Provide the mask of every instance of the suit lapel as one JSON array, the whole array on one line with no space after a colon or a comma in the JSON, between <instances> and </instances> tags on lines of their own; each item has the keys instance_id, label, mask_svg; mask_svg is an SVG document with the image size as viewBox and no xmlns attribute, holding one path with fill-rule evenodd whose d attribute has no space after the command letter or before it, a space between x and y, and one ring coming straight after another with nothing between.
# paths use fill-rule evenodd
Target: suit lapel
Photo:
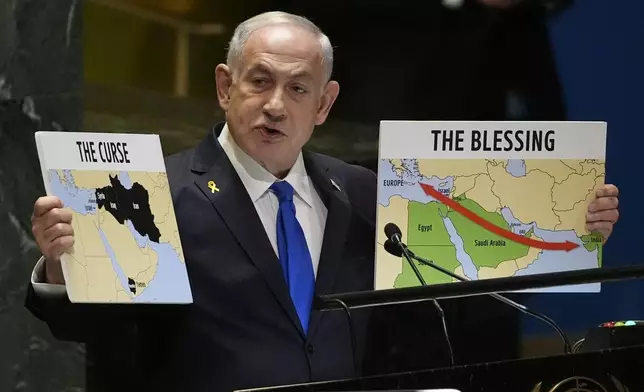
<instances>
[{"instance_id":1,"label":"suit lapel","mask_svg":"<svg viewBox=\"0 0 644 392\"><path fill-rule=\"evenodd\" d=\"M216 131L196 148L193 171L200 174L195 181L196 185L210 201L224 222L256 267L261 273L272 292L298 330L303 336L303 331L291 300L287 285L284 279L281 266L254 206L242 182L228 158L216 140ZM213 191L213 186L212 181L217 189Z\"/></svg>"},{"instance_id":2,"label":"suit lapel","mask_svg":"<svg viewBox=\"0 0 644 392\"><path fill-rule=\"evenodd\" d=\"M347 195L343 190L341 182L330 172L328 168L316 162L314 156L305 154L305 161L308 173L315 187L328 210L316 281L315 295L324 295L333 293L334 284L340 267L351 216L351 208ZM312 311L309 328L309 338L313 337L325 312Z\"/></svg>"}]
</instances>

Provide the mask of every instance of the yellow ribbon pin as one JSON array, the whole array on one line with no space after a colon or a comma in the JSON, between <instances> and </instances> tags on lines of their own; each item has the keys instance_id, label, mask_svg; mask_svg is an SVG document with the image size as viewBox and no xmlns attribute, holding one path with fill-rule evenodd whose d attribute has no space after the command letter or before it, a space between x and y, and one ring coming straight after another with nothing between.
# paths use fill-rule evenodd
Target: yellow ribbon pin
<instances>
[{"instance_id":1,"label":"yellow ribbon pin","mask_svg":"<svg viewBox=\"0 0 644 392\"><path fill-rule=\"evenodd\" d=\"M216 185L214 181L212 181L212 180L208 182L208 187L211 191L211 193L218 192L219 192L219 190Z\"/></svg>"}]
</instances>

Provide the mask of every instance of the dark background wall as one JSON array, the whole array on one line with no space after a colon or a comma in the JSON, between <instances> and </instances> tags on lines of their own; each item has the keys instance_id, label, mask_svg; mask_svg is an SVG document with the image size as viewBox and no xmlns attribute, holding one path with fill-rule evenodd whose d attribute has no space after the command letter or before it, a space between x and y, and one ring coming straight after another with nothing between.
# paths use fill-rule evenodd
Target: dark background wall
<instances>
[{"instance_id":1,"label":"dark background wall","mask_svg":"<svg viewBox=\"0 0 644 392\"><path fill-rule=\"evenodd\" d=\"M82 3L75 0L2 0L0 4L0 391L82 391L84 383L84 354L81 346L54 341L45 326L29 314L23 307L26 286L35 262L39 256L31 236L31 210L35 199L44 193L39 163L36 153L33 133L40 129L82 129L82 52L81 41Z\"/></svg>"},{"instance_id":2,"label":"dark background wall","mask_svg":"<svg viewBox=\"0 0 644 392\"><path fill-rule=\"evenodd\" d=\"M323 2L245 0L241 3L191 0L134 0L125 2L197 23L224 23L228 30L221 36L191 38L189 96L173 96L174 38L172 31L86 0L0 0L0 391L80 391L84 384L83 347L53 341L47 329L23 308L24 289L38 255L30 234L32 202L44 192L32 134L39 129L63 129L161 133L166 154L195 144L206 126L222 117L214 99L213 67L223 59L226 40L236 23L256 12L278 8L308 15L328 32L336 48L336 76L342 84L342 94L328 124L316 133L311 148L370 166L376 156L377 128L379 119L559 119L608 121L607 180L620 186L622 219L604 254L607 266L639 262L641 182L637 173L639 151L644 137L638 118L641 104L644 30L640 21L644 8L639 0L623 1L618 5L601 0L579 0L557 16L528 6L506 11L483 8L473 0L466 1L467 8L449 11L436 2L329 1ZM557 347L540 344L552 338L551 330L532 320L524 320L523 328L517 328L520 318L491 301L477 299L447 306L458 341L454 346L463 361L552 353ZM598 295L538 295L518 297L558 321L570 333L581 334L591 325L613 318L644 318L644 283L636 281L609 285ZM417 325L432 326L436 320L427 319L428 310L416 307L388 315L405 347L414 353L388 352L389 363L373 364L391 370L444 364L441 333L431 337ZM519 346L533 341L539 342L522 352Z\"/></svg>"},{"instance_id":3,"label":"dark background wall","mask_svg":"<svg viewBox=\"0 0 644 392\"><path fill-rule=\"evenodd\" d=\"M641 250L643 212L641 207L644 188L640 171L642 167L640 158L644 139L644 127L641 121L644 85L644 51L644 28L641 22L644 12L644 3L638 0L611 2L600 0L576 1L571 9L549 21L549 32L553 45L557 68L563 88L568 120L596 120L608 122L606 181L617 184L621 192L620 205L621 219L610 242L605 248L603 257L607 266L617 266L644 262ZM577 295L540 295L532 297L529 302L534 307L546 311L569 331L583 331L602 322L617 319L644 319L644 281L629 281L603 285L601 294ZM551 333L540 324L525 319L525 332L530 335L542 335Z\"/></svg>"}]
</instances>

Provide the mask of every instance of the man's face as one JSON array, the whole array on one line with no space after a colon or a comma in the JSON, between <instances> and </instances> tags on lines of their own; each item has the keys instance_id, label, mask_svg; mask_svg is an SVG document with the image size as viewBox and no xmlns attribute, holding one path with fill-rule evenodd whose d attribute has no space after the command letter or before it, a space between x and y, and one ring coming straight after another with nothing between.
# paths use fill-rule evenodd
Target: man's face
<instances>
[{"instance_id":1,"label":"man's face","mask_svg":"<svg viewBox=\"0 0 644 392\"><path fill-rule=\"evenodd\" d=\"M234 73L224 65L217 66L217 83L219 102L226 114L226 119L235 141L249 155L277 176L284 175L295 161L301 149L311 136L314 126L324 122L340 88L336 82L325 83L321 47L316 37L305 30L293 26L281 25L262 28L255 31L246 42L241 60L237 65Z\"/></svg>"}]
</instances>

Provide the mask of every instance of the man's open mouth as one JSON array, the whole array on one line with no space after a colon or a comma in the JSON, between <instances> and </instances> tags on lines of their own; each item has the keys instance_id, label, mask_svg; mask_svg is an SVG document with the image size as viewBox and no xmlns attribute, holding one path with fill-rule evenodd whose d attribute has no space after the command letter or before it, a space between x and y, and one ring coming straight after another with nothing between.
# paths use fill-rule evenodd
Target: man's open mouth
<instances>
[{"instance_id":1,"label":"man's open mouth","mask_svg":"<svg viewBox=\"0 0 644 392\"><path fill-rule=\"evenodd\" d=\"M277 137L282 136L285 134L278 129L265 126L262 126L257 128L261 133L268 137Z\"/></svg>"}]
</instances>

